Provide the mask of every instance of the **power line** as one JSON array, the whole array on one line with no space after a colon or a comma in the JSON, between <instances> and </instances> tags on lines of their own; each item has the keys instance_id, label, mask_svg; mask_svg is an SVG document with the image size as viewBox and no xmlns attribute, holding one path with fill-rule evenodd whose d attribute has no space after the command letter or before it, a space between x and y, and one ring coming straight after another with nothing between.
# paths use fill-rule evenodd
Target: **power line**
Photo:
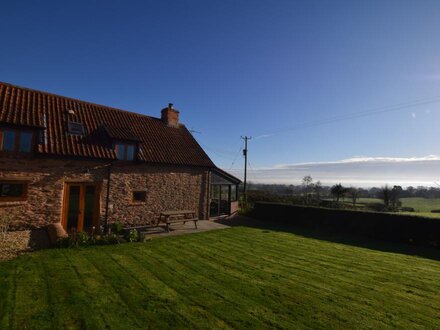
<instances>
[{"instance_id":1,"label":"power line","mask_svg":"<svg viewBox=\"0 0 440 330\"><path fill-rule=\"evenodd\" d=\"M203 133L192 128L188 130L190 131L189 132L192 134L194 133L201 134Z\"/></svg>"},{"instance_id":2,"label":"power line","mask_svg":"<svg viewBox=\"0 0 440 330\"><path fill-rule=\"evenodd\" d=\"M232 169L232 168L235 163L235 160L236 162L238 156L242 150L242 147L240 147L232 162L230 167L229 170Z\"/></svg>"},{"instance_id":3,"label":"power line","mask_svg":"<svg viewBox=\"0 0 440 330\"><path fill-rule=\"evenodd\" d=\"M253 178L254 180L255 178L255 176L251 173L253 172L249 172L249 175L248 175L250 179L251 183ZM250 161L248 159L248 166L251 171L255 169L253 168Z\"/></svg>"},{"instance_id":4,"label":"power line","mask_svg":"<svg viewBox=\"0 0 440 330\"><path fill-rule=\"evenodd\" d=\"M202 143L200 143L204 148L209 150L214 153L218 156L225 159L232 160L234 159L235 155L234 153L215 148L210 147Z\"/></svg>"},{"instance_id":5,"label":"power line","mask_svg":"<svg viewBox=\"0 0 440 330\"><path fill-rule=\"evenodd\" d=\"M303 123L295 126L275 129L264 131L257 135L256 139L284 132L294 131L297 130L326 124L354 119L401 110L406 108L435 103L440 102L440 96L434 96L432 97L422 98L400 103L394 105L384 106L363 111L339 115L327 118L312 121Z\"/></svg>"}]
</instances>

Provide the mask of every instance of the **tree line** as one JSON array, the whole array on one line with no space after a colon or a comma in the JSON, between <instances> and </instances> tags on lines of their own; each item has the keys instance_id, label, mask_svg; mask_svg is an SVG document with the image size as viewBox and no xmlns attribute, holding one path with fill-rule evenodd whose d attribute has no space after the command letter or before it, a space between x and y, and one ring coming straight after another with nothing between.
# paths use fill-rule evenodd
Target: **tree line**
<instances>
[{"instance_id":1,"label":"tree line","mask_svg":"<svg viewBox=\"0 0 440 330\"><path fill-rule=\"evenodd\" d=\"M319 181L314 182L312 177L308 176L307 180L300 185L272 184L268 184L248 183L248 190L252 191L253 190L263 191L283 196L301 195L307 193L313 193L325 197L332 197L331 190L335 185L329 186L324 185ZM440 187L433 187L419 186L415 187L411 186L404 188L400 186L396 186L399 191L400 198L414 197L429 198L440 198ZM344 189L350 190L343 196L348 197L352 194L354 189L357 198L377 198L378 194L380 194L384 187L391 189L394 187L385 185L380 187L364 188L349 186L344 186L340 184Z\"/></svg>"}]
</instances>

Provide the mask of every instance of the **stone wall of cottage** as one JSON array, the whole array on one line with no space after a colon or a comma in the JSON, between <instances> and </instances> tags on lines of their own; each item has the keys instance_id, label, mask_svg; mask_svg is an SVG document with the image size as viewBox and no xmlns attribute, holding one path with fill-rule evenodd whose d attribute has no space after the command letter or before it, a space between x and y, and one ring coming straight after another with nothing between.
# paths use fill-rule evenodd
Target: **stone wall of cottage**
<instances>
[{"instance_id":1,"label":"stone wall of cottage","mask_svg":"<svg viewBox=\"0 0 440 330\"><path fill-rule=\"evenodd\" d=\"M142 226L146 224L151 224L156 222L161 212L168 210L195 210L200 219L207 219L208 197L208 171L197 168L185 167L159 166L146 165L142 166L130 165L128 166L118 166L113 168L110 182L109 219L110 222L119 221L128 226ZM145 202L133 202L132 195L133 191L146 191L146 198Z\"/></svg>"},{"instance_id":2,"label":"stone wall of cottage","mask_svg":"<svg viewBox=\"0 0 440 330\"><path fill-rule=\"evenodd\" d=\"M188 209L195 210L201 219L206 219L208 214L208 171L202 168L161 165L137 164L119 164L115 163L111 168L110 193L108 213L109 223L119 220L126 226L144 226L155 222L161 211ZM8 202L0 201L0 213L7 213L12 219L11 230L19 230L40 228L52 223L61 222L64 188L66 182L101 182L100 219L103 224L105 213L108 163L97 161L67 160L59 159L12 159L2 158L0 162L0 180L13 180L28 181L28 195L25 201ZM146 191L146 202L133 202L133 191Z\"/></svg>"}]
</instances>

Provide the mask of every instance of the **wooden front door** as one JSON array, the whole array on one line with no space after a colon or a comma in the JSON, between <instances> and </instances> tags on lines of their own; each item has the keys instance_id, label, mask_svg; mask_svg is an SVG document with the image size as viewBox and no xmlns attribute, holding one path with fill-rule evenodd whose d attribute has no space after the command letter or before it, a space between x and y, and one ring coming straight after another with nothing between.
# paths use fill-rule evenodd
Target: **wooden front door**
<instances>
[{"instance_id":1,"label":"wooden front door","mask_svg":"<svg viewBox=\"0 0 440 330\"><path fill-rule=\"evenodd\" d=\"M76 231L89 231L95 226L95 231L99 231L100 192L101 184L93 182L91 183L65 183L63 207L63 214L62 223L67 232Z\"/></svg>"}]
</instances>

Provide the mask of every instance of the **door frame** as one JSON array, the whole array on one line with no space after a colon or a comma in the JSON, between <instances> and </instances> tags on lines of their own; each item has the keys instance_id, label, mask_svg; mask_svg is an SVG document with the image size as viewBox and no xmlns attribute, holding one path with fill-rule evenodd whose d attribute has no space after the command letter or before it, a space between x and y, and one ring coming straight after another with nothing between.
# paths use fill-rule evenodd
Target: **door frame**
<instances>
[{"instance_id":1,"label":"door frame","mask_svg":"<svg viewBox=\"0 0 440 330\"><path fill-rule=\"evenodd\" d=\"M78 227L78 232L83 231L84 219L85 195L85 186L94 186L95 188L94 212L93 219L93 226L95 226L95 233L100 231L99 221L100 211L100 202L101 188L102 182L95 181L81 182L75 182L64 182L64 188L63 195L61 223L64 229L67 231L68 208L69 202L69 191L71 186L80 186L79 204Z\"/></svg>"}]
</instances>

